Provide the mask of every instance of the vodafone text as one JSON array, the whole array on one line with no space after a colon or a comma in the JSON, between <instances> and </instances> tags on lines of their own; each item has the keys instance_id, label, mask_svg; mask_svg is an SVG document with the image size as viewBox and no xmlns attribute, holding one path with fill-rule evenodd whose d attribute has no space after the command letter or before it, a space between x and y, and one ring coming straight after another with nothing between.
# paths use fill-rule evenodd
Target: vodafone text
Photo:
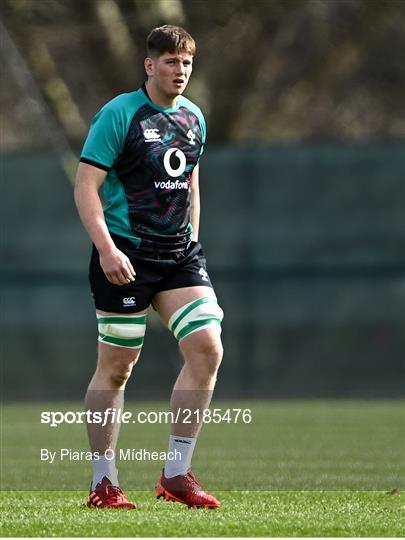
<instances>
[{"instance_id":1,"label":"vodafone text","mask_svg":"<svg viewBox=\"0 0 405 540\"><path fill-rule=\"evenodd\" d=\"M160 188L161 189L189 189L189 183L186 181L180 181L178 180L174 181L169 180L165 181L155 181L154 184L156 189Z\"/></svg>"}]
</instances>

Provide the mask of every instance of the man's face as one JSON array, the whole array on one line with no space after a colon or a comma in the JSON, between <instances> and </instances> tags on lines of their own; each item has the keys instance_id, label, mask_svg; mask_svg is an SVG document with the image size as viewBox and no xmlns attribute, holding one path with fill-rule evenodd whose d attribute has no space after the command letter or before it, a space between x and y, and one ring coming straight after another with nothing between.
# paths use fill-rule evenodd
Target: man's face
<instances>
[{"instance_id":1,"label":"man's face","mask_svg":"<svg viewBox=\"0 0 405 540\"><path fill-rule=\"evenodd\" d=\"M166 96L173 98L183 93L186 87L192 72L192 68L193 56L185 52L178 52L174 53L164 53L163 55L145 59L145 68L148 76L155 89Z\"/></svg>"}]
</instances>

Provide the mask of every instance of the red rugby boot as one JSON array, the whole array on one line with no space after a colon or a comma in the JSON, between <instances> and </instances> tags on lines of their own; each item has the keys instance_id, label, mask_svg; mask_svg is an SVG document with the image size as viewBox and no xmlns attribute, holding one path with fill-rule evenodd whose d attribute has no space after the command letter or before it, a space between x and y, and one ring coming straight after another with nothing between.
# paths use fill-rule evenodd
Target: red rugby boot
<instances>
[{"instance_id":1,"label":"red rugby boot","mask_svg":"<svg viewBox=\"0 0 405 540\"><path fill-rule=\"evenodd\" d=\"M170 478L166 478L164 475L164 468L156 486L156 492L157 498L163 497L167 501L179 502L186 504L191 508L206 508L215 509L220 507L220 502L214 497L206 493L201 486L190 469L186 475L180 475Z\"/></svg>"},{"instance_id":2,"label":"red rugby boot","mask_svg":"<svg viewBox=\"0 0 405 540\"><path fill-rule=\"evenodd\" d=\"M130 502L119 487L113 485L105 475L100 483L97 484L94 490L90 489L87 504L88 508L104 508L127 509L136 509L136 505Z\"/></svg>"}]
</instances>

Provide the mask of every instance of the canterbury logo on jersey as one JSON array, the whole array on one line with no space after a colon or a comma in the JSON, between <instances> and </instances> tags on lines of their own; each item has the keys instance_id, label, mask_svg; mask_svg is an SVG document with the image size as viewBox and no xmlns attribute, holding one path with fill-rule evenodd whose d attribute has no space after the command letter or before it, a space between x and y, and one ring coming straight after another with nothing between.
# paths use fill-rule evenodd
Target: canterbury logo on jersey
<instances>
[{"instance_id":1,"label":"canterbury logo on jersey","mask_svg":"<svg viewBox=\"0 0 405 540\"><path fill-rule=\"evenodd\" d=\"M177 181L173 181L167 180L169 181L156 181L154 182L155 188L166 189L188 189L189 185L187 181L179 182L181 181L175 180Z\"/></svg>"},{"instance_id":2,"label":"canterbury logo on jersey","mask_svg":"<svg viewBox=\"0 0 405 540\"><path fill-rule=\"evenodd\" d=\"M149 129L145 129L143 133L145 142L154 142L161 141L161 137L159 133L159 129L155 128L147 128Z\"/></svg>"}]
</instances>

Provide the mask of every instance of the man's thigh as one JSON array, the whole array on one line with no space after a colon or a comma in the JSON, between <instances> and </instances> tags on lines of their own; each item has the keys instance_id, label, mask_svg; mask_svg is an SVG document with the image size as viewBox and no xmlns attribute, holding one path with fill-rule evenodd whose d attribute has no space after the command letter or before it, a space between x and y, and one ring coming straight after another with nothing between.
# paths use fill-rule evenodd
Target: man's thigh
<instances>
[{"instance_id":1,"label":"man's thigh","mask_svg":"<svg viewBox=\"0 0 405 540\"><path fill-rule=\"evenodd\" d=\"M220 342L221 324L223 316L222 310L218 304L214 291L211 287L205 286L193 286L163 291L156 294L153 301L155 307L164 322L177 340L182 351L185 352L184 348L185 344L197 344L204 338L205 347L211 343L219 346Z\"/></svg>"},{"instance_id":2,"label":"man's thigh","mask_svg":"<svg viewBox=\"0 0 405 540\"><path fill-rule=\"evenodd\" d=\"M204 297L210 297L215 299L216 297L214 290L210 287L206 286L192 286L190 287L186 287L158 292L153 299L153 305L166 325L174 313L182 307L189 303Z\"/></svg>"},{"instance_id":3,"label":"man's thigh","mask_svg":"<svg viewBox=\"0 0 405 540\"><path fill-rule=\"evenodd\" d=\"M143 344L147 321L147 309L141 311L128 314L124 314L115 312L108 312L100 310L96 310L98 328L99 356L99 363L103 364L110 361L128 363L137 361Z\"/></svg>"}]
</instances>

